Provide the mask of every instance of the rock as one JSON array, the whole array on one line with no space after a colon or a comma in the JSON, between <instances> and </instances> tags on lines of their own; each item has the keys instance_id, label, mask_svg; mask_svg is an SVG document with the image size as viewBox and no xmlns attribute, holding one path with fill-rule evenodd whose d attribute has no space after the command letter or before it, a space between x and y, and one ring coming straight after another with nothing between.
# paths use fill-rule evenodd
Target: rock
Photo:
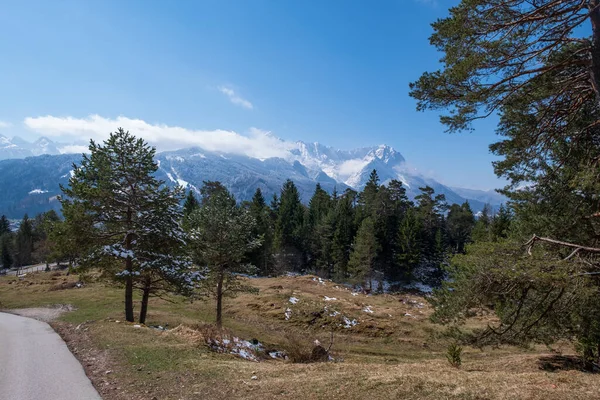
<instances>
[{"instance_id":1,"label":"rock","mask_svg":"<svg viewBox=\"0 0 600 400\"><path fill-rule=\"evenodd\" d=\"M137 324L132 327L134 328L141 328L141 325Z\"/></svg>"},{"instance_id":2,"label":"rock","mask_svg":"<svg viewBox=\"0 0 600 400\"><path fill-rule=\"evenodd\" d=\"M256 380L259 378L255 375L254 374L251 378L251 380Z\"/></svg>"}]
</instances>

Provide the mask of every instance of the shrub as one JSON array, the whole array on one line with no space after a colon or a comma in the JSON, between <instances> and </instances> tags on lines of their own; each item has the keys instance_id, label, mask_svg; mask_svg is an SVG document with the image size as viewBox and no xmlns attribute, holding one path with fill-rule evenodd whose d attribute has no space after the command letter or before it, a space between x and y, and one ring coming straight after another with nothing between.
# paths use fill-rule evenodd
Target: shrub
<instances>
[{"instance_id":1,"label":"shrub","mask_svg":"<svg viewBox=\"0 0 600 400\"><path fill-rule=\"evenodd\" d=\"M451 343L448 347L446 356L448 361L452 366L459 369L462 363L461 356L463 348L456 343Z\"/></svg>"}]
</instances>

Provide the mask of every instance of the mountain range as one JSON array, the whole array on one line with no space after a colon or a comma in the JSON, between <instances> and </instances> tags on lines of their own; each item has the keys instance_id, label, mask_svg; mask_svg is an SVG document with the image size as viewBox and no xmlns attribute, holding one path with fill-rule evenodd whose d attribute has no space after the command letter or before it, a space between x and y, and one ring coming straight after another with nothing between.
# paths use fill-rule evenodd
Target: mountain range
<instances>
[{"instance_id":1,"label":"mountain range","mask_svg":"<svg viewBox=\"0 0 600 400\"><path fill-rule=\"evenodd\" d=\"M209 151L196 147L157 153L156 158L159 165L157 176L170 185L180 185L197 192L205 180L221 181L239 200L249 200L258 186L268 200L279 191L286 179L292 179L298 187L303 202L308 203L317 183L330 193L335 189L341 194L346 188L362 189L366 183L372 170L377 170L381 183L385 184L394 178L402 181L407 190L408 197L412 199L420 193L419 188L427 185L433 188L437 194L444 194L449 203L462 203L468 200L475 212L488 203L495 207L505 201L504 197L493 191L485 191L448 187L432 179L424 177L415 170L408 167L403 155L388 145L359 148L351 150L340 150L317 143L298 142L286 144L287 150L283 156L263 159L220 151ZM60 184L67 185L73 165L81 160L81 154L60 154L60 146L48 139L43 137L31 143L16 137L10 139L0 136L0 187L4 188L0 195L0 213L12 218L21 218L26 213L32 215L52 209L59 210L60 204L57 197L60 193Z\"/></svg>"}]
</instances>

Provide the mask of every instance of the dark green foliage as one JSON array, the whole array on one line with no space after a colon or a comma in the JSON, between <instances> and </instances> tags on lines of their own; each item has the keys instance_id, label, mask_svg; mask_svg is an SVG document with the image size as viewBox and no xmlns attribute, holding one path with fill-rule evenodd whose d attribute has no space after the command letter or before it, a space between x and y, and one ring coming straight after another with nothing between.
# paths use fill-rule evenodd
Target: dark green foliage
<instances>
[{"instance_id":1,"label":"dark green foliage","mask_svg":"<svg viewBox=\"0 0 600 400\"><path fill-rule=\"evenodd\" d=\"M295 185L291 180L287 180L282 187L277 209L277 217L275 222L274 245L276 252L276 262L279 270L289 270L300 271L305 263L305 256L304 251L306 246L303 225L305 212L304 207L301 202L298 190Z\"/></svg>"},{"instance_id":2,"label":"dark green foliage","mask_svg":"<svg viewBox=\"0 0 600 400\"><path fill-rule=\"evenodd\" d=\"M14 242L14 238L12 233L4 233L0 238L0 260L2 267L6 269L12 267L14 262L13 257L14 248L13 247Z\"/></svg>"},{"instance_id":3,"label":"dark green foliage","mask_svg":"<svg viewBox=\"0 0 600 400\"><path fill-rule=\"evenodd\" d=\"M461 205L453 204L450 208L446 221L448 239L448 243L454 253L463 253L466 245L471 241L471 235L475 223L475 219L468 202ZM509 218L507 222L511 222Z\"/></svg>"},{"instance_id":4,"label":"dark green foliage","mask_svg":"<svg viewBox=\"0 0 600 400\"><path fill-rule=\"evenodd\" d=\"M59 246L64 255L70 253L79 245L84 253L86 266L97 265L108 275L125 283L125 313L127 321L133 321L133 291L135 287L143 293L140 311L140 323L145 321L149 297L167 290L184 290L191 285L190 265L183 253L185 238L180 223L183 217L179 206L184 194L181 188L170 189L153 176L158 167L154 159L155 149L142 140L119 128L102 144L90 142L90 155L83 155L80 166L75 164L68 188L62 187L65 197L61 199L66 222L60 228L68 235Z\"/></svg>"},{"instance_id":5,"label":"dark green foliage","mask_svg":"<svg viewBox=\"0 0 600 400\"><path fill-rule=\"evenodd\" d=\"M202 205L189 216L190 246L196 262L200 265L206 267L205 277L203 281L201 294L210 294L216 298L216 323L220 327L222 323L222 300L224 295L233 295L237 292L249 289L241 283L236 274L241 272L246 273L251 272L253 266L244 262L247 254L261 245L263 239L255 234L256 221L249 210L238 206L233 196L219 182L206 182L201 190L202 196ZM256 201L260 202L260 196L255 196Z\"/></svg>"},{"instance_id":6,"label":"dark green foliage","mask_svg":"<svg viewBox=\"0 0 600 400\"><path fill-rule=\"evenodd\" d=\"M11 232L10 227L10 223L6 216L4 215L3 214L0 218L0 236L4 236L3 235Z\"/></svg>"},{"instance_id":7,"label":"dark green foliage","mask_svg":"<svg viewBox=\"0 0 600 400\"><path fill-rule=\"evenodd\" d=\"M356 193L349 188L339 200L335 212L335 230L333 236L333 241L331 247L331 252L333 260L333 272L336 279L345 280L348 276L348 271L347 269L352 245L356 230L354 222L355 218L355 211L353 206L356 198Z\"/></svg>"},{"instance_id":8,"label":"dark green foliage","mask_svg":"<svg viewBox=\"0 0 600 400\"><path fill-rule=\"evenodd\" d=\"M185 199L183 206L183 211L184 217L188 217L193 211L199 207L199 203L196 197L192 191L190 189Z\"/></svg>"},{"instance_id":9,"label":"dark green foliage","mask_svg":"<svg viewBox=\"0 0 600 400\"><path fill-rule=\"evenodd\" d=\"M455 367L456 368L460 368L462 361L461 354L462 356L462 347L460 346L456 343L453 343L448 346L446 357L451 366Z\"/></svg>"},{"instance_id":10,"label":"dark green foliage","mask_svg":"<svg viewBox=\"0 0 600 400\"><path fill-rule=\"evenodd\" d=\"M273 264L273 259L272 255L273 249L273 225L271 211L267 205L260 189L258 187L248 207L250 214L255 219L255 225L253 231L253 236L263 238L261 245L251 250L248 254L249 262L257 267L259 274L264 276L268 275L272 272Z\"/></svg>"},{"instance_id":11,"label":"dark green foliage","mask_svg":"<svg viewBox=\"0 0 600 400\"><path fill-rule=\"evenodd\" d=\"M34 242L32 221L31 221L26 214L23 218L15 237L14 264L18 267L26 266L32 263L33 244Z\"/></svg>"},{"instance_id":12,"label":"dark green foliage","mask_svg":"<svg viewBox=\"0 0 600 400\"><path fill-rule=\"evenodd\" d=\"M367 217L362 222L358 230L348 264L348 272L354 282L359 283L365 288L372 290L372 283L375 273L375 260L379 249L379 245L375 233L375 225L372 217Z\"/></svg>"},{"instance_id":13,"label":"dark green foliage","mask_svg":"<svg viewBox=\"0 0 600 400\"><path fill-rule=\"evenodd\" d=\"M501 116L497 132L502 138L490 148L501 160L494 163L496 173L510 181L504 192L511 199L510 208L502 207L490 221L488 212L477 222L473 236L476 240L488 240L468 247L466 255L455 256L450 269L452 279L447 289L437 296L436 318L444 322L463 317L471 308L493 305L501 322L476 336L478 343L508 342L522 344L532 342L549 343L558 339L576 337L588 366L600 359L599 288L597 251L585 247L597 248L600 237L598 194L600 190L598 162L600 155L600 28L600 8L597 1L574 1L464 0L450 10L450 16L434 23L431 42L443 54L441 70L424 74L412 87L411 95L418 100L418 109L444 109L449 111L440 118L450 131L469 129L474 120L494 114ZM529 242L530 255L522 246L533 234L535 239Z\"/></svg>"}]
</instances>

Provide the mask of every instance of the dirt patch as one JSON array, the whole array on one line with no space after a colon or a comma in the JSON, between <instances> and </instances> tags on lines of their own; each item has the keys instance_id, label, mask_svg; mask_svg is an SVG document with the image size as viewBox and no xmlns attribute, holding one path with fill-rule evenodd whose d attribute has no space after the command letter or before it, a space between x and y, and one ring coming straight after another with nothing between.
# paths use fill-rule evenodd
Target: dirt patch
<instances>
[{"instance_id":1,"label":"dirt patch","mask_svg":"<svg viewBox=\"0 0 600 400\"><path fill-rule=\"evenodd\" d=\"M50 307L26 308L22 309L15 309L7 310L7 312L18 315L31 318L45 322L50 322L55 320L59 317L66 312L72 311L76 308L68 304L58 304Z\"/></svg>"}]
</instances>

